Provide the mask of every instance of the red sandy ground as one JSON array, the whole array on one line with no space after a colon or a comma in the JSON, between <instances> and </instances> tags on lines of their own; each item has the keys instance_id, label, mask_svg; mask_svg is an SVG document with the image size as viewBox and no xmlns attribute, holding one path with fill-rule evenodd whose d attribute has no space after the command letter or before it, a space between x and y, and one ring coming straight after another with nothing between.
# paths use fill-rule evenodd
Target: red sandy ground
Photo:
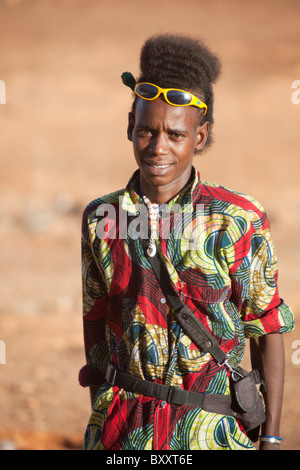
<instances>
[{"instance_id":1,"label":"red sandy ground","mask_svg":"<svg viewBox=\"0 0 300 470\"><path fill-rule=\"evenodd\" d=\"M5 81L7 94L6 105L0 105L0 152L1 163L0 186L1 243L0 262L0 339L6 343L6 364L0 365L0 441L9 441L16 449L80 449L90 410L88 390L79 387L77 381L78 370L84 363L81 311L80 275L80 222L82 209L93 198L124 186L135 168L130 145L126 139L126 123L131 97L120 81L120 74L127 69L137 75L139 49L145 38L159 31L187 32L203 36L223 60L223 76L216 88L216 105L215 146L195 162L204 178L255 196L267 208L279 257L281 293L299 318L299 186L299 129L300 107L291 102L292 82L300 78L299 53L299 4L298 0L241 2L236 0L206 2L199 0L151 1L151 8L135 0L130 2L91 0L5 0L0 4L0 80ZM286 380L282 427L283 449L300 449L299 374L295 344L298 330L286 336Z\"/></svg>"}]
</instances>

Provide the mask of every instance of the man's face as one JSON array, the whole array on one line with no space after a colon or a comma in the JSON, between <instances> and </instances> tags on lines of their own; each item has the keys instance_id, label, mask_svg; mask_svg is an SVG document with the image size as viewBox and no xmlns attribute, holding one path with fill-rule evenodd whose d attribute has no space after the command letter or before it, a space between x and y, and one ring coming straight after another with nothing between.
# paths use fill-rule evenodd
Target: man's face
<instances>
[{"instance_id":1,"label":"man's face","mask_svg":"<svg viewBox=\"0 0 300 470\"><path fill-rule=\"evenodd\" d=\"M183 107L172 106L161 99L149 101L139 99L136 104L135 112L129 114L128 138L133 142L134 153L140 172L141 189L148 197L152 197L152 202L163 203L175 196L185 185L189 181L195 151L201 150L206 142L209 123L199 126L199 115L196 108L191 106ZM155 201L155 194L159 200Z\"/></svg>"}]
</instances>

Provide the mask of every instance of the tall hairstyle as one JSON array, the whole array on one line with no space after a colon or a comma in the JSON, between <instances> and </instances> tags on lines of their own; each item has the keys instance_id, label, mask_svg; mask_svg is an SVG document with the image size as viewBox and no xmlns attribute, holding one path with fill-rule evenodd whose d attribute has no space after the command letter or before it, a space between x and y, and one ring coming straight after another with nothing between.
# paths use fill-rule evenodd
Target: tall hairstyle
<instances>
[{"instance_id":1,"label":"tall hairstyle","mask_svg":"<svg viewBox=\"0 0 300 470\"><path fill-rule=\"evenodd\" d=\"M140 75L136 82L151 82L163 88L178 88L189 91L197 96L205 102L207 106L207 111L204 117L204 111L199 108L199 124L203 124L207 120L210 125L210 129L205 147L209 147L213 143L212 132L212 127L214 123L213 112L214 97L213 90L213 85L219 77L221 70L221 64L219 59L206 45L202 40L182 34L166 34L151 36L145 42L141 50L140 61ZM133 104L133 111L138 98L136 97Z\"/></svg>"}]
</instances>

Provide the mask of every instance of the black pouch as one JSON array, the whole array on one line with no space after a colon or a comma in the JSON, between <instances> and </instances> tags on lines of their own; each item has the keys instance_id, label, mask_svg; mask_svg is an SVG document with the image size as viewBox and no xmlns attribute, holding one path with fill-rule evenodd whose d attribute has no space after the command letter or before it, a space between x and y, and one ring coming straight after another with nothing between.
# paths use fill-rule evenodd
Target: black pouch
<instances>
[{"instance_id":1,"label":"black pouch","mask_svg":"<svg viewBox=\"0 0 300 470\"><path fill-rule=\"evenodd\" d=\"M258 388L265 388L264 382L260 379L259 372L255 370L248 372L243 369L239 368L232 372L230 381L231 385L231 393L233 400L233 406L238 415L238 417L248 436L253 442L258 441L260 426L266 419L263 398Z\"/></svg>"}]
</instances>

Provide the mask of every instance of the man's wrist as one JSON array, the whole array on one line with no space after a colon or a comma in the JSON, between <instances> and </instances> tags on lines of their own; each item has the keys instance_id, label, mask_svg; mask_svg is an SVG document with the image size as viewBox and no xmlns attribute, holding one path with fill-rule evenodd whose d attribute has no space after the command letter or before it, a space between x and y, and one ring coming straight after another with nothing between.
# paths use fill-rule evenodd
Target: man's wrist
<instances>
[{"instance_id":1,"label":"man's wrist","mask_svg":"<svg viewBox=\"0 0 300 470\"><path fill-rule=\"evenodd\" d=\"M278 436L266 435L261 435L260 437L260 441L263 442L268 442L274 444L281 444L283 440L284 439Z\"/></svg>"},{"instance_id":2,"label":"man's wrist","mask_svg":"<svg viewBox=\"0 0 300 470\"><path fill-rule=\"evenodd\" d=\"M280 444L281 444L283 440L282 438L278 436L268 435L262 434L259 438L260 440L260 444L259 449L262 450L280 450Z\"/></svg>"}]
</instances>

